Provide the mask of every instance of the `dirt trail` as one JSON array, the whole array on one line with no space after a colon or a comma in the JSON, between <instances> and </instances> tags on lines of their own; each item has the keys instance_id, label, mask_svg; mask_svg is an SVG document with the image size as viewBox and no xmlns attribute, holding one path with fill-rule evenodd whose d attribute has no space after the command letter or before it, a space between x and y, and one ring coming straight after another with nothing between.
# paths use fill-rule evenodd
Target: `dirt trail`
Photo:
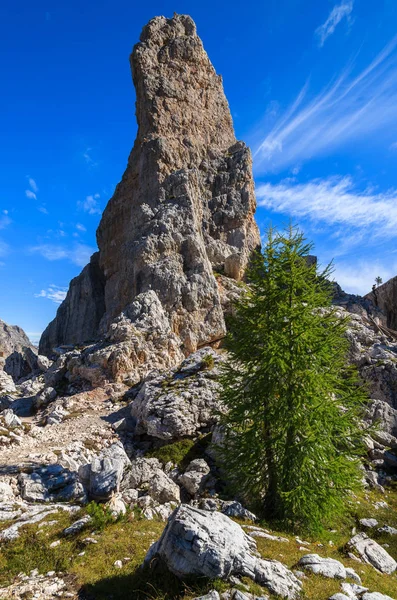
<instances>
[{"instance_id":1,"label":"dirt trail","mask_svg":"<svg viewBox=\"0 0 397 600\"><path fill-rule=\"evenodd\" d=\"M71 444L78 442L91 448L97 445L100 449L107 440L116 440L117 436L112 428L112 423L120 419L125 412L125 407L114 405L109 401L109 397L102 388L87 392L83 392L74 396L70 411L63 421L55 424L42 426L39 422L42 418L42 413L32 417L21 417L21 421L30 426L30 431L24 434L19 446L16 442L10 446L0 447L0 469L27 463L47 463L55 461L57 455Z\"/></svg>"}]
</instances>

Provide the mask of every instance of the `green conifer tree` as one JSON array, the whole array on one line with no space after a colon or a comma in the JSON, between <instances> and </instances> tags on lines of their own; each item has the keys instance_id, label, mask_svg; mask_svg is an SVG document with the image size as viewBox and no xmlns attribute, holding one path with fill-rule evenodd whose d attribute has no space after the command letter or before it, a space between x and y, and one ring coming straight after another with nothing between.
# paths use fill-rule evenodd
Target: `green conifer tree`
<instances>
[{"instance_id":1,"label":"green conifer tree","mask_svg":"<svg viewBox=\"0 0 397 600\"><path fill-rule=\"evenodd\" d=\"M292 227L280 234L270 229L265 249L254 257L245 292L236 304L226 341L229 357L222 376L222 398L227 410L223 418L226 439L220 451L224 467L236 489L252 505L260 500L266 518L278 520L295 529L314 529L344 509L347 494L360 485L361 477L357 456L361 448L362 432L359 419L366 396L356 370L347 364L348 344L345 334L347 324L331 306L332 286L329 281L331 266L319 274L317 264L307 259L313 247L296 228Z\"/></svg>"}]
</instances>

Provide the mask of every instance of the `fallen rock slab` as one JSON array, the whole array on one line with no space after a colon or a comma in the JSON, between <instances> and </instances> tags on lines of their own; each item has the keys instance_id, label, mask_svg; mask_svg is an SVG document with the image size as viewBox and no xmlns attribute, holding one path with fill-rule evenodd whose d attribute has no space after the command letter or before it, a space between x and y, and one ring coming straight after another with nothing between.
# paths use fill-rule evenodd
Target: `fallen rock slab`
<instances>
[{"instance_id":1,"label":"fallen rock slab","mask_svg":"<svg viewBox=\"0 0 397 600\"><path fill-rule=\"evenodd\" d=\"M347 576L346 569L342 563L334 559L321 557L317 554L309 554L304 556L299 560L298 565L307 570L311 571L312 573L321 575L328 578L339 579L345 579Z\"/></svg>"},{"instance_id":2,"label":"fallen rock slab","mask_svg":"<svg viewBox=\"0 0 397 600\"><path fill-rule=\"evenodd\" d=\"M0 532L0 541L11 541L18 538L20 534L19 530L23 526L40 522L48 516L57 512L60 510L64 510L71 513L78 511L81 507L70 505L66 505L58 504L60 505L38 506L30 507L26 513L19 517L17 521L5 529Z\"/></svg>"},{"instance_id":3,"label":"fallen rock slab","mask_svg":"<svg viewBox=\"0 0 397 600\"><path fill-rule=\"evenodd\" d=\"M66 536L74 535L79 532L92 520L91 516L87 515L76 521L71 525L63 530L62 535L68 537Z\"/></svg>"},{"instance_id":4,"label":"fallen rock slab","mask_svg":"<svg viewBox=\"0 0 397 600\"><path fill-rule=\"evenodd\" d=\"M377 526L378 525L378 521L376 519L372 518L364 518L359 521L361 526L367 528L373 528Z\"/></svg>"},{"instance_id":5,"label":"fallen rock slab","mask_svg":"<svg viewBox=\"0 0 397 600\"><path fill-rule=\"evenodd\" d=\"M397 563L388 553L385 549L376 542L368 537L365 533L360 533L353 537L348 543L349 548L356 551L364 562L371 565L382 573L391 574L397 569Z\"/></svg>"},{"instance_id":6,"label":"fallen rock slab","mask_svg":"<svg viewBox=\"0 0 397 600\"><path fill-rule=\"evenodd\" d=\"M69 471L58 464L53 464L39 469L30 473L20 473L18 480L21 496L26 502L67 502L71 501L78 502L84 502L86 498L85 492L83 486L78 480L77 473Z\"/></svg>"},{"instance_id":7,"label":"fallen rock slab","mask_svg":"<svg viewBox=\"0 0 397 600\"><path fill-rule=\"evenodd\" d=\"M241 577L246 576L266 587L273 593L289 600L297 598L301 590L302 584L288 568L278 561L261 559L258 555L255 541L246 534L240 526L225 515L217 512L208 512L183 504L173 512L161 537L150 549L145 559L145 564L151 564L156 557L160 559L172 573L182 578L190 575L207 577L211 579L227 579L233 576Z\"/></svg>"}]
</instances>

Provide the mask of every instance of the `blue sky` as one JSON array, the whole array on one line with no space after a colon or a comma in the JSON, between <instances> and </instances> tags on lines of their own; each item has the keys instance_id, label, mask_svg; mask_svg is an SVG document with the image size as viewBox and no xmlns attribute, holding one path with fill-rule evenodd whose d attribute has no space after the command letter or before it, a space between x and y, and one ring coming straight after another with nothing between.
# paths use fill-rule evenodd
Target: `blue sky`
<instances>
[{"instance_id":1,"label":"blue sky","mask_svg":"<svg viewBox=\"0 0 397 600\"><path fill-rule=\"evenodd\" d=\"M216 70L222 75L238 138L248 142L253 152L258 204L257 220L263 232L270 222L279 226L292 218L316 244L316 253L323 264L335 257L336 277L347 291L366 293L378 274L385 280L397 273L397 0L324 0L200 1L129 2L122 0L15 1L3 0L0 7L0 40L2 93L0 97L1 133L0 164L0 319L21 326L35 339L53 317L71 278L78 274L96 248L95 233L101 213L123 173L135 137L134 94L128 58L144 24L155 15L172 16L174 11L192 15Z\"/></svg>"}]
</instances>

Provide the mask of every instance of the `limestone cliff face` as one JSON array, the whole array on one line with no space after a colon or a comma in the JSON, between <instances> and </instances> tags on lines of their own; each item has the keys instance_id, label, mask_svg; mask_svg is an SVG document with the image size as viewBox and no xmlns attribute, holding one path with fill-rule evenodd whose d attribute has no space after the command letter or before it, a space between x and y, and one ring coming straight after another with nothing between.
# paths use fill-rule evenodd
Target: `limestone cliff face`
<instances>
[{"instance_id":1,"label":"limestone cliff face","mask_svg":"<svg viewBox=\"0 0 397 600\"><path fill-rule=\"evenodd\" d=\"M135 46L130 59L136 93L137 137L124 174L105 210L97 232L99 252L95 273L84 272L73 281L67 297L42 337L39 351L48 353L55 344L76 343L104 337L121 317L134 321L131 315L143 312L135 306L137 301L144 310L159 310L158 300L166 317L170 335L176 336L184 353L192 352L199 346L220 338L225 332L224 316L215 271L237 280L242 277L251 253L261 243L254 219L255 201L250 150L235 138L229 107L223 91L222 80L216 73L197 34L194 22L189 16L176 15L171 19L156 17L143 29L140 42ZM85 318L93 312L94 318Z\"/></svg>"},{"instance_id":2,"label":"limestone cliff face","mask_svg":"<svg viewBox=\"0 0 397 600\"><path fill-rule=\"evenodd\" d=\"M396 276L377 288L374 292L369 293L365 297L372 301L386 316L387 326L397 332L397 276Z\"/></svg>"}]
</instances>

